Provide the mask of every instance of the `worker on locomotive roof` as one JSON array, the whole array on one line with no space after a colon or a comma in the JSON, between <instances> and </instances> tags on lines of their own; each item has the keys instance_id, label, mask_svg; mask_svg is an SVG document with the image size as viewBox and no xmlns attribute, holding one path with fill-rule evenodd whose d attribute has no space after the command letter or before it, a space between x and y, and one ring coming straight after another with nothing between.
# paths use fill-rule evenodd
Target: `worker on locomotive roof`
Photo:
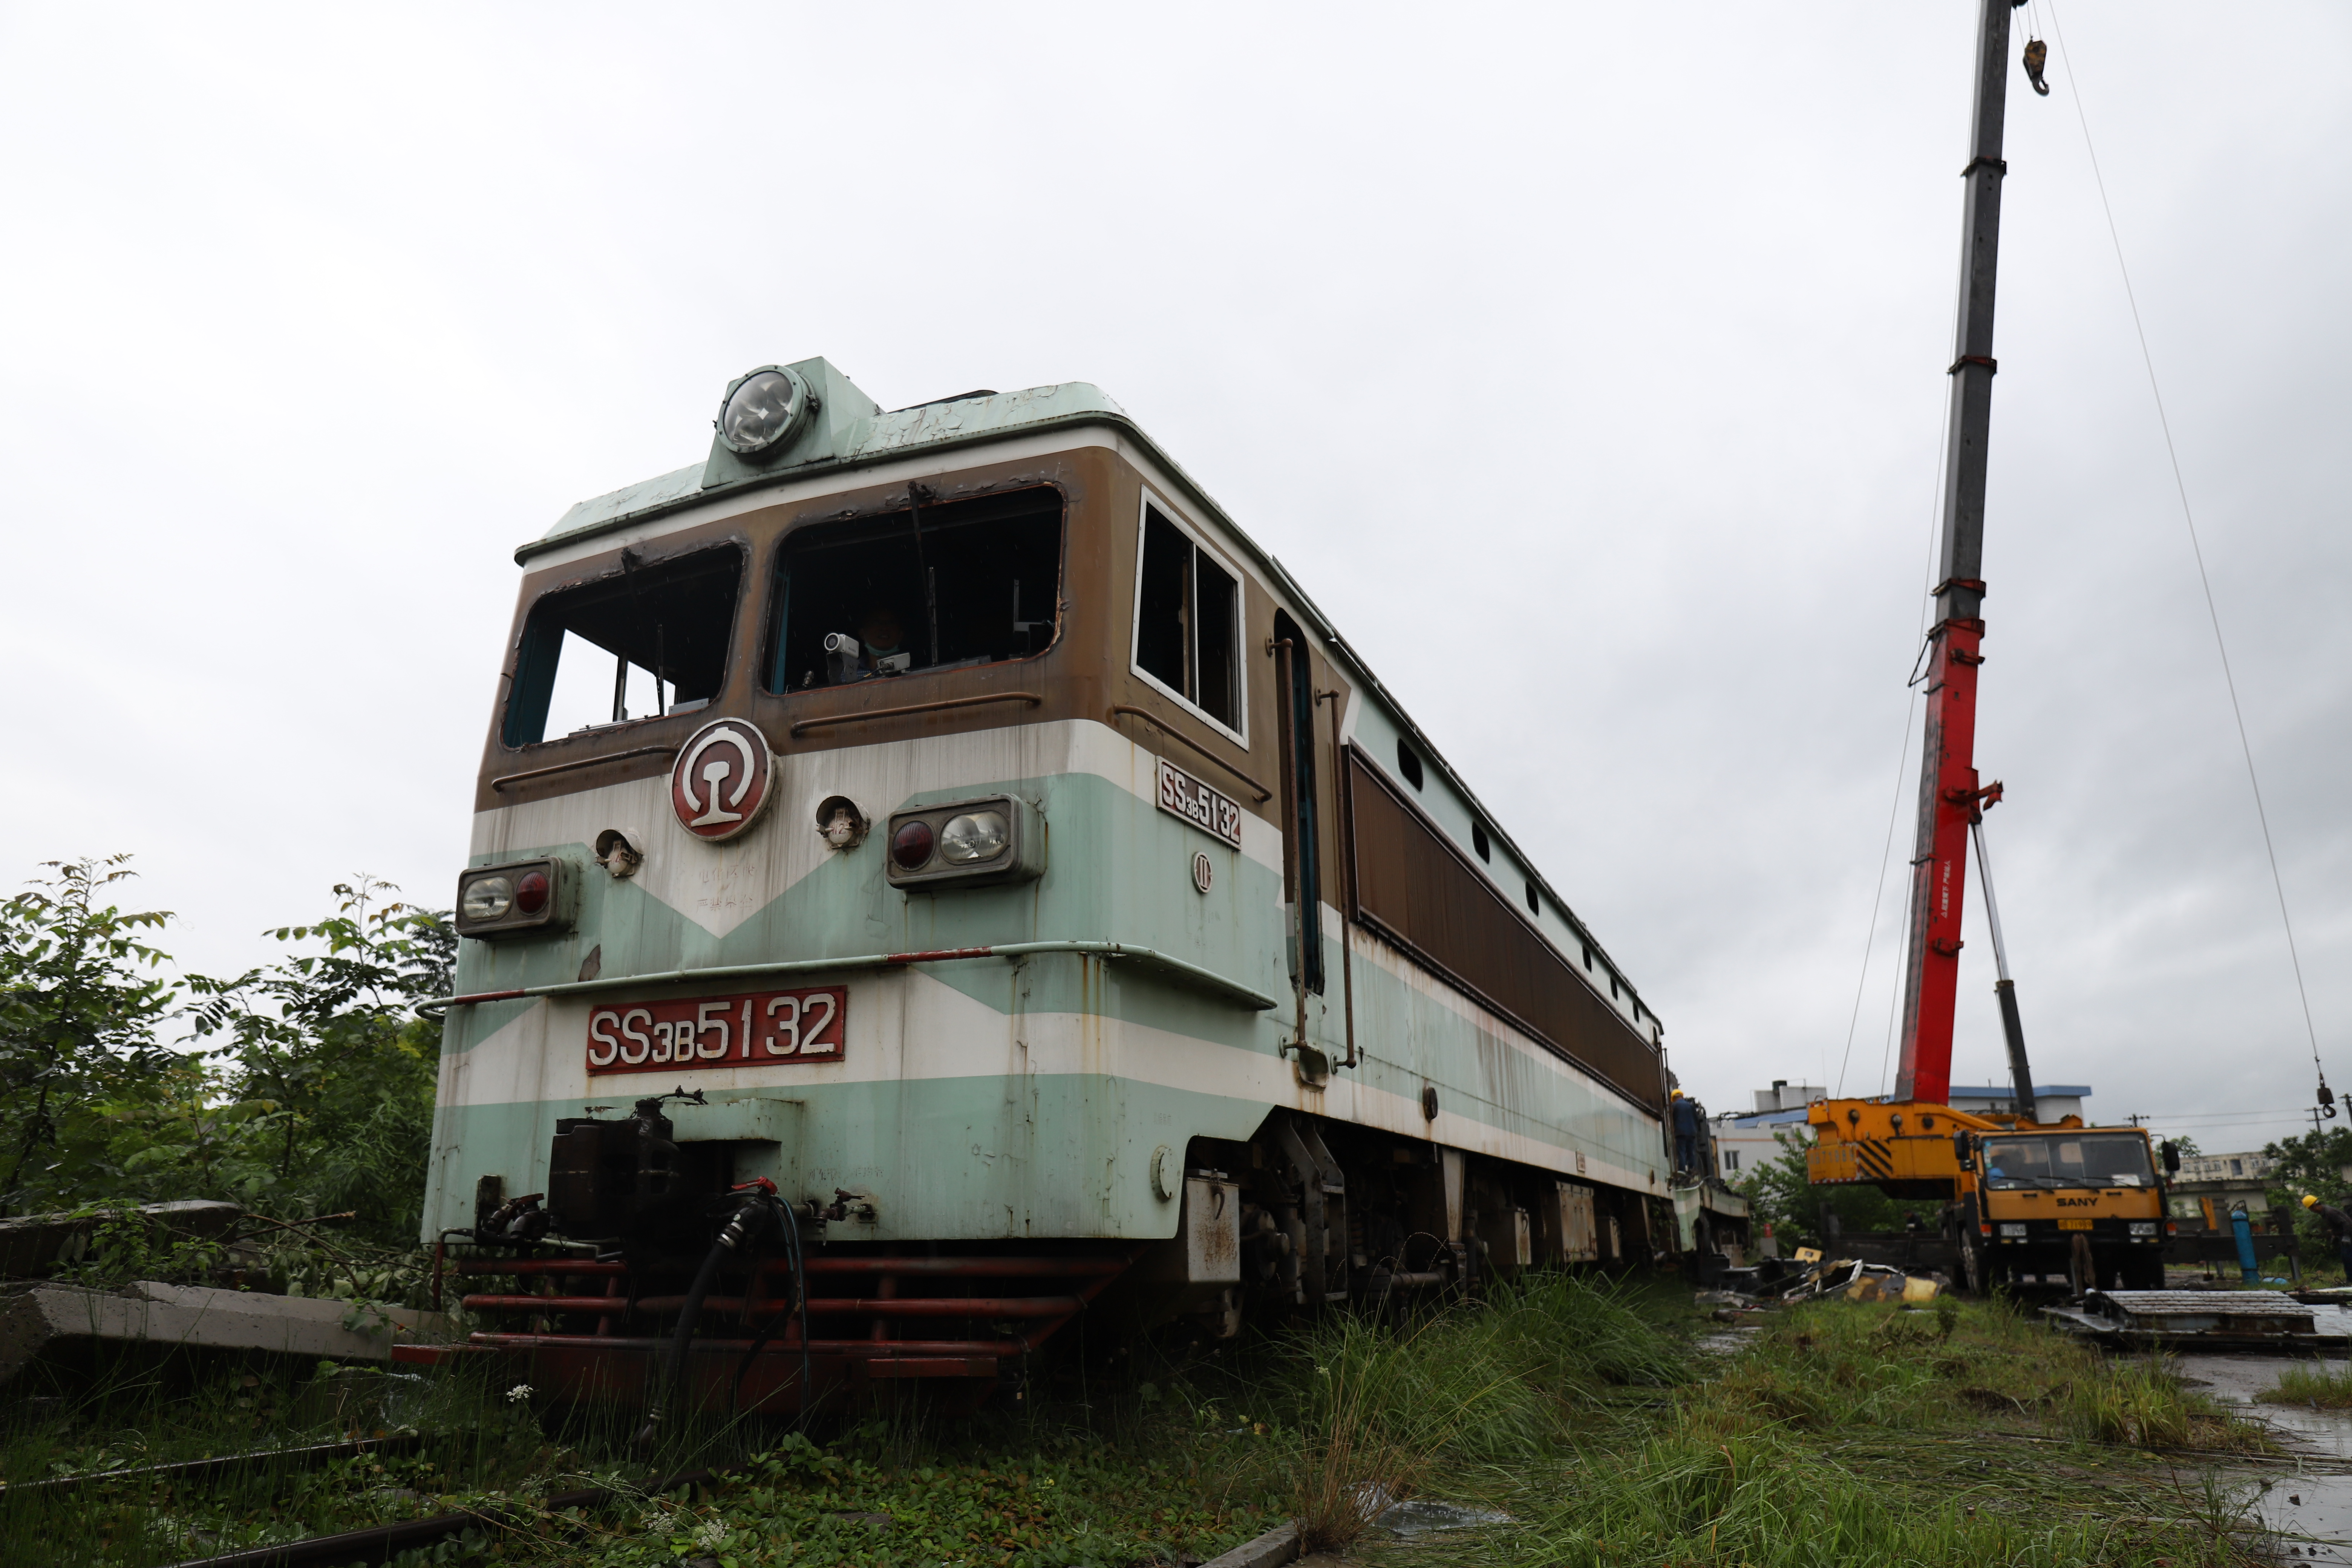
<instances>
[{"instance_id":1,"label":"worker on locomotive roof","mask_svg":"<svg viewBox=\"0 0 2352 1568\"><path fill-rule=\"evenodd\" d=\"M2315 1194L2305 1194L2301 1200L2303 1206L2312 1211L2324 1222L2336 1246L2339 1260L2345 1268L2347 1281L2352 1281L2352 1215L2337 1205L2322 1203Z\"/></svg>"}]
</instances>

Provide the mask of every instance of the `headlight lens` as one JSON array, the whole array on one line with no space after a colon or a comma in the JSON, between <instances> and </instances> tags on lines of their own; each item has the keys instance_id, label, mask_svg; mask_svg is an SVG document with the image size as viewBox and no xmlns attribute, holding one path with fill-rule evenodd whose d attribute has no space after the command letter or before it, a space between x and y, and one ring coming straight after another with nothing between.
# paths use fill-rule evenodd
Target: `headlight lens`
<instances>
[{"instance_id":1,"label":"headlight lens","mask_svg":"<svg viewBox=\"0 0 2352 1568\"><path fill-rule=\"evenodd\" d=\"M2129 1230L2132 1236L2154 1237L2158 1233L2158 1223L2153 1221L2137 1221L2130 1223Z\"/></svg>"},{"instance_id":2,"label":"headlight lens","mask_svg":"<svg viewBox=\"0 0 2352 1568\"><path fill-rule=\"evenodd\" d=\"M919 869L930 859L934 845L934 835L929 824L919 818L905 823L894 833L891 843L891 854L898 865L908 870Z\"/></svg>"},{"instance_id":3,"label":"headlight lens","mask_svg":"<svg viewBox=\"0 0 2352 1568\"><path fill-rule=\"evenodd\" d=\"M2028 1233L2028 1226L2022 1223L2004 1223L1999 1226L1999 1233L2004 1237L2024 1238Z\"/></svg>"},{"instance_id":4,"label":"headlight lens","mask_svg":"<svg viewBox=\"0 0 2352 1568\"><path fill-rule=\"evenodd\" d=\"M939 847L941 858L953 864L971 864L992 859L1003 854L1009 846L1009 828L1005 816L993 811L961 815L949 821L940 836Z\"/></svg>"},{"instance_id":5,"label":"headlight lens","mask_svg":"<svg viewBox=\"0 0 2352 1568\"><path fill-rule=\"evenodd\" d=\"M768 370L747 379L730 397L721 416L721 429L730 445L740 450L756 450L774 441L789 426L793 409L794 384L782 373Z\"/></svg>"},{"instance_id":6,"label":"headlight lens","mask_svg":"<svg viewBox=\"0 0 2352 1568\"><path fill-rule=\"evenodd\" d=\"M503 875L478 879L467 884L461 901L462 911L467 920L475 921L490 921L501 918L509 912L515 901L515 891L512 882ZM542 903L545 896L544 879L539 878L541 884L540 895Z\"/></svg>"}]
</instances>

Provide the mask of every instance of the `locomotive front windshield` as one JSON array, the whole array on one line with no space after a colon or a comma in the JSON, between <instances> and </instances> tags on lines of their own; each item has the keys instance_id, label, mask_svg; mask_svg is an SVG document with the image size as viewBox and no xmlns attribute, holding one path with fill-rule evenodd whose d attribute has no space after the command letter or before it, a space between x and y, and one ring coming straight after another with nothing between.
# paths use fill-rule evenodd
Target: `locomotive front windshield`
<instances>
[{"instance_id":1,"label":"locomotive front windshield","mask_svg":"<svg viewBox=\"0 0 2352 1568\"><path fill-rule=\"evenodd\" d=\"M625 551L620 572L547 595L533 605L525 627L502 733L505 743L516 747L619 721L700 708L717 695L724 683L742 565L741 552L731 545L692 552L670 560L643 563Z\"/></svg>"},{"instance_id":2,"label":"locomotive front windshield","mask_svg":"<svg viewBox=\"0 0 2352 1568\"><path fill-rule=\"evenodd\" d=\"M1057 490L1040 489L802 528L789 537L779 557L768 635L769 689L786 692L1002 661L1042 652L1056 633L1064 503Z\"/></svg>"},{"instance_id":3,"label":"locomotive front windshield","mask_svg":"<svg viewBox=\"0 0 2352 1568\"><path fill-rule=\"evenodd\" d=\"M1986 1185L1992 1190L2028 1190L2055 1188L2153 1186L2154 1181L2146 1139L2127 1133L2058 1133L1986 1139L1983 1147Z\"/></svg>"}]
</instances>

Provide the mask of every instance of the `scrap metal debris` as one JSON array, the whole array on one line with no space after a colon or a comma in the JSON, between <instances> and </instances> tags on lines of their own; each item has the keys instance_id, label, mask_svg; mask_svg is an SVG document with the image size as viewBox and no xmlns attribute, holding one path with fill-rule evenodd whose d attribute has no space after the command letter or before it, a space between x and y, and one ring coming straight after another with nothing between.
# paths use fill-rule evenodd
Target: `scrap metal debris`
<instances>
[{"instance_id":1,"label":"scrap metal debris","mask_svg":"<svg viewBox=\"0 0 2352 1568\"><path fill-rule=\"evenodd\" d=\"M1900 1268L1853 1259L1823 1259L1815 1255L1790 1265L1777 1261L1752 1268L1725 1271L1722 1278L1733 1288L1698 1292L1695 1304L1735 1310L1760 1310L1836 1295L1856 1301L1900 1301L1916 1305L1931 1301L1951 1284L1940 1273L1913 1273Z\"/></svg>"}]
</instances>

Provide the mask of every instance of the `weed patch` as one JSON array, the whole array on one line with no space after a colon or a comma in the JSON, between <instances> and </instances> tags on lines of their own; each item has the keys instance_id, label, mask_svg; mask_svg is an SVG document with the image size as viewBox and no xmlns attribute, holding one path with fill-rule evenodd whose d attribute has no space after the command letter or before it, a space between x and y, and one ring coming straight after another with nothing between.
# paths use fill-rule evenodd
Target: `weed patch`
<instances>
[{"instance_id":1,"label":"weed patch","mask_svg":"<svg viewBox=\"0 0 2352 1568\"><path fill-rule=\"evenodd\" d=\"M633 1418L509 1398L510 1379L460 1366L413 1380L370 1371L263 1377L216 1363L178 1380L152 1366L81 1394L47 1394L0 1412L0 1473L11 1481L410 1425L422 1435L414 1448L304 1466L266 1459L204 1479L107 1481L62 1494L0 1494L0 1538L40 1542L57 1562L142 1568L378 1522L466 1509L479 1521L404 1568L641 1568L703 1560L724 1568L1133 1568L1204 1559L1294 1517L1311 1548L1344 1552L1370 1568L1634 1564L1828 1568L1845 1563L2210 1565L2242 1561L2245 1497L2183 1465L2179 1450L2242 1451L2257 1439L2144 1363L2111 1364L1998 1304L1967 1303L1943 1313L1831 1301L1779 1313L1735 1356L1699 1355L1687 1294L1550 1278L1391 1323L1343 1318L1224 1352L1171 1358L1150 1349L1031 1387L1032 1403L961 1422L926 1422L912 1406L822 1433L681 1415L653 1467L627 1451ZM1391 1539L1381 1511L1405 1499L1460 1504L1486 1524ZM549 1514L545 1498L595 1484L613 1489L613 1506ZM716 1481L655 1495L644 1476L723 1468Z\"/></svg>"}]
</instances>

